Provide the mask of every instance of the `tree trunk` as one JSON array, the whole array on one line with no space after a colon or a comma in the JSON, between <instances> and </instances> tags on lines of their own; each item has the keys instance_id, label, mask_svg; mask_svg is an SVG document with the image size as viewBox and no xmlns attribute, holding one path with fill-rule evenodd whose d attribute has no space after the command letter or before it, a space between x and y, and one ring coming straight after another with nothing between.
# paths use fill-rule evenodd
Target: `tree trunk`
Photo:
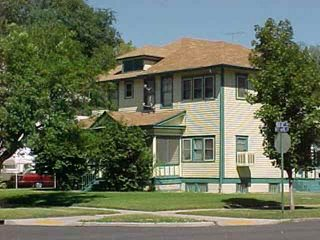
<instances>
[{"instance_id":1,"label":"tree trunk","mask_svg":"<svg viewBox=\"0 0 320 240\"><path fill-rule=\"evenodd\" d=\"M288 171L287 170L288 175L289 185L290 203L290 209L291 211L295 210L294 200L293 185L293 177L292 170Z\"/></svg>"}]
</instances>

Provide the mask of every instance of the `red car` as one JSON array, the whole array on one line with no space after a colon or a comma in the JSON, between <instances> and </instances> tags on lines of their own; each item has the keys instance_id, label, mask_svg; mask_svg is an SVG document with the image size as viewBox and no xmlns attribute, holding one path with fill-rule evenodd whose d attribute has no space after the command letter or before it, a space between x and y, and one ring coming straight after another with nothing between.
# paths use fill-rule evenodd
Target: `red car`
<instances>
[{"instance_id":1,"label":"red car","mask_svg":"<svg viewBox=\"0 0 320 240\"><path fill-rule=\"evenodd\" d=\"M36 173L26 172L24 174L20 175L18 175L18 188L28 188L35 187L39 188L48 187L54 187L54 180L53 176L49 175L40 175ZM16 179L15 176L12 176L11 179L11 183L15 184Z\"/></svg>"}]
</instances>

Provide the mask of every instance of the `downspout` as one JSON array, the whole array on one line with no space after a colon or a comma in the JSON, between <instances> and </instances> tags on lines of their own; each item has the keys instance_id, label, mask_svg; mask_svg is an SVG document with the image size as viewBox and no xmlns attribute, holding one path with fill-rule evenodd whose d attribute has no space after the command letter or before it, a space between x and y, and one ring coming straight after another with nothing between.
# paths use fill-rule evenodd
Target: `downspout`
<instances>
[{"instance_id":1,"label":"downspout","mask_svg":"<svg viewBox=\"0 0 320 240\"><path fill-rule=\"evenodd\" d=\"M219 193L222 193L222 187L224 176L224 172L225 148L225 141L224 122L224 88L225 84L224 75L224 67L225 66L221 65L221 75L220 80L221 78L220 91L220 137L220 152L219 171Z\"/></svg>"}]
</instances>

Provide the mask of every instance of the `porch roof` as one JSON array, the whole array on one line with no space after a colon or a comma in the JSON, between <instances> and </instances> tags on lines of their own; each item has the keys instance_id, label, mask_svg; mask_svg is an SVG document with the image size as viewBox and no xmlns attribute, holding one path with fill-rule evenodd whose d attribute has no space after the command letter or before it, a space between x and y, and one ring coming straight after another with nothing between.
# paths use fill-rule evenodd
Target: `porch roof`
<instances>
[{"instance_id":1,"label":"porch roof","mask_svg":"<svg viewBox=\"0 0 320 240\"><path fill-rule=\"evenodd\" d=\"M161 124L161 123L171 119L185 113L185 111L183 110L166 110L168 111L152 112L120 112L122 111L115 112L107 112L108 115L116 121L122 123L123 123L129 126L153 126Z\"/></svg>"}]
</instances>

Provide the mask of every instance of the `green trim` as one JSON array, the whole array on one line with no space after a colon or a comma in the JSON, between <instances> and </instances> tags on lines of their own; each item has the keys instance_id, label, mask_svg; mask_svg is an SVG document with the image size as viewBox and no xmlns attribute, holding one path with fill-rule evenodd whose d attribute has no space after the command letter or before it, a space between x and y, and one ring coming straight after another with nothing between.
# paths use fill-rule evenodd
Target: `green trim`
<instances>
[{"instance_id":1,"label":"green trim","mask_svg":"<svg viewBox=\"0 0 320 240\"><path fill-rule=\"evenodd\" d=\"M179 129L183 130L187 127L185 126L177 126L171 125L173 126L155 126L152 128L157 129Z\"/></svg>"},{"instance_id":2,"label":"green trim","mask_svg":"<svg viewBox=\"0 0 320 240\"><path fill-rule=\"evenodd\" d=\"M165 123L174 119L182 116L183 114L183 117L186 113L186 110L183 111L178 113L166 119L156 123L153 125L160 125L165 124Z\"/></svg>"},{"instance_id":3,"label":"green trim","mask_svg":"<svg viewBox=\"0 0 320 240\"><path fill-rule=\"evenodd\" d=\"M224 172L225 165L224 160L225 162L225 137L224 130L225 132L224 119L224 87L225 83L224 76L224 66L221 66L221 71L220 82L221 80L220 89L220 152L219 171L219 189L220 193L222 191L222 187L225 171Z\"/></svg>"},{"instance_id":4,"label":"green trim","mask_svg":"<svg viewBox=\"0 0 320 240\"><path fill-rule=\"evenodd\" d=\"M171 177L156 177L158 178L154 178L155 185L156 184L160 185L171 184L192 183L212 183L219 184L220 181L219 178L191 178ZM279 183L281 182L281 178L250 178L252 179L247 179L248 184L249 183L254 184L274 184ZM224 180L224 184L235 184L240 183L242 182L240 178L225 178ZM285 183L289 183L287 179L285 179ZM242 179L245 180L246 180L246 179Z\"/></svg>"},{"instance_id":5,"label":"green trim","mask_svg":"<svg viewBox=\"0 0 320 240\"><path fill-rule=\"evenodd\" d=\"M188 137L184 136L181 138L182 144L181 143L182 147L181 152L182 152L181 157L183 163L211 163L216 161L216 136L214 135L202 135L198 136L190 136ZM202 140L203 146L203 156L202 154L203 160L194 160L194 141L195 139L199 139ZM205 140L207 139L213 139L213 159L211 159L205 160ZM183 153L184 155L183 148L184 140L191 140L191 160L183 160Z\"/></svg>"}]
</instances>

